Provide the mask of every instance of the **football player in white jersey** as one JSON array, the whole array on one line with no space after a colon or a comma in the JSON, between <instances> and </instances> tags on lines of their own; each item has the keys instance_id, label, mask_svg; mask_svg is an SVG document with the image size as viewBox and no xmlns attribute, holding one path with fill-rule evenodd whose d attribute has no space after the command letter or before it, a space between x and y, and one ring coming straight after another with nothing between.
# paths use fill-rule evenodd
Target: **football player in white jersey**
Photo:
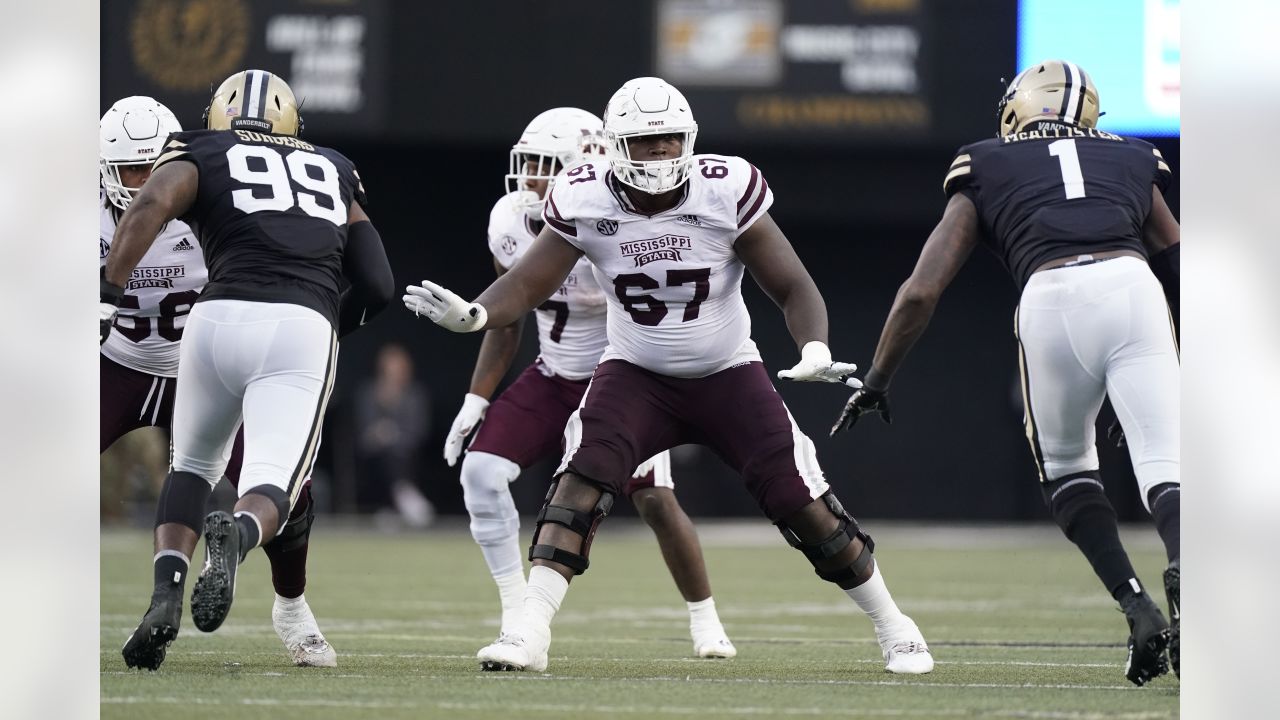
<instances>
[{"instance_id":1,"label":"football player in white jersey","mask_svg":"<svg viewBox=\"0 0 1280 720\"><path fill-rule=\"evenodd\" d=\"M820 577L839 586L872 620L888 672L926 673L934 662L916 623L898 609L871 554L875 546L833 494L819 466L813 443L801 432L770 381L750 335L750 320L739 286L746 269L782 310L802 356L798 364L778 376L801 381L844 382L856 367L833 361L827 345L827 314L822 297L788 241L767 212L774 198L759 170L739 157L692 154L698 128L683 94L657 77L631 79L608 102L604 122L608 161L584 163L561 174L548 195L544 215L547 225L522 260L471 303L429 280L408 289L405 306L458 333L509 325L552 294L585 254L608 298L608 345L582 402L565 429L566 451L536 528L522 616L505 640L480 651L489 669L546 670L551 622L574 575L585 571L594 531L640 460L679 444L693 442L710 446L741 474L748 489L790 544L806 555Z\"/></svg>"},{"instance_id":2,"label":"football player in white jersey","mask_svg":"<svg viewBox=\"0 0 1280 720\"><path fill-rule=\"evenodd\" d=\"M133 429L152 426L171 429L181 337L189 311L208 278L203 253L192 229L176 218L165 225L130 276L112 330L100 348L100 453ZM119 219L149 177L153 163L169 135L183 130L170 109L148 96L130 96L115 102L100 122L100 177L101 181L100 268L106 267ZM309 528L313 515L309 485L290 519L290 537L263 546L271 565L275 599L272 612L273 624L295 664L303 666L333 666L336 654L324 638L304 596ZM161 494L155 531L154 590L148 617L165 616L155 623L144 620L121 651L128 666L156 670L163 661L169 644L176 636L182 608L180 587L190 559L177 550L162 549L178 524L169 522L163 507L174 497L174 476L168 476ZM239 435L225 473L234 486L238 483L243 454Z\"/></svg>"},{"instance_id":3,"label":"football player in white jersey","mask_svg":"<svg viewBox=\"0 0 1280 720\"><path fill-rule=\"evenodd\" d=\"M479 427L464 457L460 474L473 535L497 584L503 610L500 643L520 616L526 584L519 541L519 517L508 485L532 464L562 450L563 428L579 404L607 342L606 301L588 260L582 256L553 296L536 309L540 357L490 405L490 399L513 361L521 339L523 320L486 331L467 395L445 442L444 457L450 466L455 465L468 435ZM511 150L506 194L497 201L489 217L488 242L499 277L525 254L541 230L544 199L558 172L604 153L601 119L581 109L563 107L545 111L532 120ZM675 498L667 452L645 461L628 482L625 491L656 536L663 555L690 612L690 629L697 657L731 658L737 654L719 619L695 528Z\"/></svg>"}]
</instances>

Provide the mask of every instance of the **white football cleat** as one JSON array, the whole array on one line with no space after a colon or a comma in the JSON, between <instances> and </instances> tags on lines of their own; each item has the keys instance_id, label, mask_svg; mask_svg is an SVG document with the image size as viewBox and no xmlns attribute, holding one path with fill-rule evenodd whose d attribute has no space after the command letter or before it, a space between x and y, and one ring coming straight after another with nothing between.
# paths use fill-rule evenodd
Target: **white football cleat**
<instances>
[{"instance_id":1,"label":"white football cleat","mask_svg":"<svg viewBox=\"0 0 1280 720\"><path fill-rule=\"evenodd\" d=\"M522 635L511 633L502 633L495 642L479 650L476 657L480 662L482 671L520 671L545 672L548 665L549 640L541 643L526 640Z\"/></svg>"},{"instance_id":2,"label":"white football cleat","mask_svg":"<svg viewBox=\"0 0 1280 720\"><path fill-rule=\"evenodd\" d=\"M298 607L285 609L278 596L272 610L273 625L295 665L302 667L336 667L336 652L323 636L311 610L304 599Z\"/></svg>"},{"instance_id":3,"label":"white football cleat","mask_svg":"<svg viewBox=\"0 0 1280 720\"><path fill-rule=\"evenodd\" d=\"M916 624L904 615L905 623L900 624L891 631L882 634L877 632L878 637L886 664L885 668L887 672L898 674L923 674L931 672L934 667L934 661L926 643Z\"/></svg>"},{"instance_id":4,"label":"white football cleat","mask_svg":"<svg viewBox=\"0 0 1280 720\"><path fill-rule=\"evenodd\" d=\"M727 659L736 657L737 653L736 648L727 637L722 634L718 637L710 637L699 640L695 639L694 646L696 655L700 658L718 658Z\"/></svg>"}]
</instances>

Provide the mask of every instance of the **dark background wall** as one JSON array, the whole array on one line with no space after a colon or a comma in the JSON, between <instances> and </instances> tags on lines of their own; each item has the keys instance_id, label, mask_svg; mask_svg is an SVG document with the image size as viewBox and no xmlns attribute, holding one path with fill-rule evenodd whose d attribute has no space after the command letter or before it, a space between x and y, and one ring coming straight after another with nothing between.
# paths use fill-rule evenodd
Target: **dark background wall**
<instances>
[{"instance_id":1,"label":"dark background wall","mask_svg":"<svg viewBox=\"0 0 1280 720\"><path fill-rule=\"evenodd\" d=\"M501 193L508 149L528 120L548 107L573 104L596 112L626 78L654 73L654 4L646 2L502 2L476 0L466 3L354 2L224 3L215 8L241 6L251 35L270 12L360 12L366 17L364 87L368 114L308 113L308 139L337 147L358 164L370 196L369 213L381 231L400 286L429 277L469 297L479 293L493 277L484 236L488 210ZM925 126L899 134L892 127L764 133L737 127L720 112L727 90L695 89L688 93L701 127L699 150L747 156L767 176L777 198L772 214L790 238L827 299L834 355L868 368L883 319L945 202L939 186L957 146L994 133L994 107L1003 79L1015 74L1016 4L1011 0L887 3L921 31L920 98L929 110ZM960 274L894 385L894 426L867 421L835 441L825 435L848 393L831 386L778 384L799 424L814 440L828 478L856 515L880 517L983 520L1045 517L1022 425L1013 319L1017 290L993 256L979 251ZM463 512L457 473L439 458L445 434L466 390L480 337L452 335L396 307L344 342L318 478L329 481L330 503L341 510L361 469L351 461L351 401L358 382L371 374L375 350L388 341L407 346L432 397L433 430L420 455L421 486L442 512ZM103 15L103 110L123 94L151 94L174 108L186 127L196 126L213 77L163 85L137 61L138 12ZM707 452L685 450L676 454L677 494L693 515L755 514L753 503L729 470ZM749 279L744 285L757 343L771 372L791 366L798 354L776 309ZM1119 513L1131 520L1143 514L1124 452L1102 446L1103 470ZM541 501L550 467L544 462L513 487L522 511L532 512ZM1178 140L1158 137L1155 142L1178 174ZM536 351L529 331L517 371ZM1176 181L1167 196L1176 215L1179 189ZM177 6L214 8L197 0Z\"/></svg>"}]
</instances>

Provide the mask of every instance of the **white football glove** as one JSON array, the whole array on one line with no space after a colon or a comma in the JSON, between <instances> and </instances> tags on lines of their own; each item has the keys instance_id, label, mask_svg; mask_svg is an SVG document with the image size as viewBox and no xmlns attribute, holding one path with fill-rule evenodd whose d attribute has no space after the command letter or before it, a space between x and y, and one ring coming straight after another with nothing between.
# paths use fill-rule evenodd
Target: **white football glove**
<instances>
[{"instance_id":1,"label":"white football glove","mask_svg":"<svg viewBox=\"0 0 1280 720\"><path fill-rule=\"evenodd\" d=\"M100 302L100 345L104 343L110 333L118 312L118 306L114 304L106 302Z\"/></svg>"},{"instance_id":2,"label":"white football glove","mask_svg":"<svg viewBox=\"0 0 1280 720\"><path fill-rule=\"evenodd\" d=\"M425 315L437 324L451 331L461 333L471 332L483 329L487 319L487 313L481 305L466 301L455 293L437 284L424 279L421 286L411 285L406 288L407 294L402 297L405 307L416 315Z\"/></svg>"},{"instance_id":3,"label":"white football glove","mask_svg":"<svg viewBox=\"0 0 1280 720\"><path fill-rule=\"evenodd\" d=\"M452 423L444 448L443 456L449 466L454 467L461 453L466 440L483 419L490 404L488 400L469 392L464 398L464 402L462 407Z\"/></svg>"},{"instance_id":4,"label":"white football glove","mask_svg":"<svg viewBox=\"0 0 1280 720\"><path fill-rule=\"evenodd\" d=\"M809 341L801 350L802 357L800 362L790 369L777 372L779 378L797 381L807 381L839 383L854 387L861 387L861 382L849 376L856 370L857 366L851 363L833 362L830 351L826 344L820 341Z\"/></svg>"}]
</instances>

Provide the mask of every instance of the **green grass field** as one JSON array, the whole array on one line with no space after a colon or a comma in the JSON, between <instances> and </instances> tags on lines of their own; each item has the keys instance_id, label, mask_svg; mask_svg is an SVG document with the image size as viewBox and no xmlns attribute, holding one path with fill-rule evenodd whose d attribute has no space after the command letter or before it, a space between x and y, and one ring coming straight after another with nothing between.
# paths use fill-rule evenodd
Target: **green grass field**
<instances>
[{"instance_id":1,"label":"green grass field","mask_svg":"<svg viewBox=\"0 0 1280 720\"><path fill-rule=\"evenodd\" d=\"M461 523L405 536L335 529L321 518L313 537L307 598L340 658L337 669L294 668L269 624L272 593L266 557L256 552L242 567L235 605L227 622L214 634L199 633L184 612L182 632L158 673L126 671L118 650L147 607L151 582L149 534L135 531L103 531L101 546L101 718L172 719L183 709L230 710L235 718L570 718L913 717L1159 718L1178 716L1179 682L1170 674L1140 689L1123 679L1125 623L1078 552L1052 526L943 528L870 522L885 576L900 606L920 624L938 663L931 675L908 677L885 674L870 623L838 589L817 579L807 562L765 522L699 524L717 605L740 656L730 661L693 659L686 612L646 528L614 519L605 524L592 551L592 570L574 581L554 624L549 673L481 673L473 654L497 634L498 599L480 555ZM1124 535L1139 571L1164 606L1158 586L1164 558L1148 527Z\"/></svg>"}]
</instances>

